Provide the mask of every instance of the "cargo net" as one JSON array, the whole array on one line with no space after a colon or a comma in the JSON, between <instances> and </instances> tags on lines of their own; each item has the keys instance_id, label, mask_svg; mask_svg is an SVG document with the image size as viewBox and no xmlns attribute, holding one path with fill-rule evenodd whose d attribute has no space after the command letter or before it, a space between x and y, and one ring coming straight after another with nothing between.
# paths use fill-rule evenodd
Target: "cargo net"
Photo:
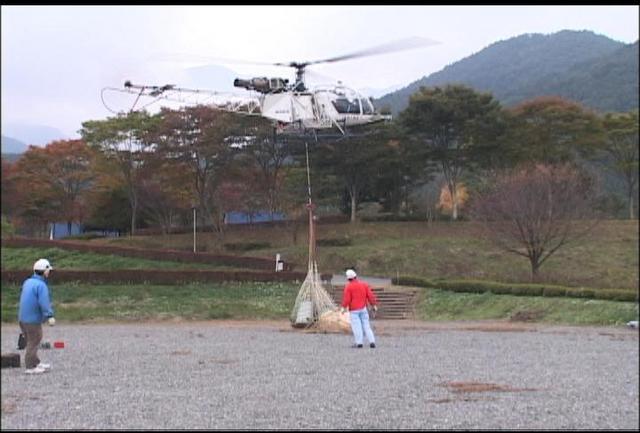
<instances>
[{"instance_id":1,"label":"cargo net","mask_svg":"<svg viewBox=\"0 0 640 433\"><path fill-rule=\"evenodd\" d=\"M321 279L317 269L317 262L309 263L308 273L303 283L297 296L291 316L291 322L294 327L308 327L316 324L321 316L328 312L336 312L337 306L322 285Z\"/></svg>"}]
</instances>

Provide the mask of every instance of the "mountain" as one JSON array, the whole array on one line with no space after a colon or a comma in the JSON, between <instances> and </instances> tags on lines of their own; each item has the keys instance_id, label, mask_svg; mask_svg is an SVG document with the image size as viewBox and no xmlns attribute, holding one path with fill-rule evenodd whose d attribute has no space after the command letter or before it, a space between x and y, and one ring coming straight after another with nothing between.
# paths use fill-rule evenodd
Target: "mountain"
<instances>
[{"instance_id":1,"label":"mountain","mask_svg":"<svg viewBox=\"0 0 640 433\"><path fill-rule=\"evenodd\" d=\"M19 140L3 135L1 135L1 150L2 154L8 153L11 154L19 154L24 153L27 149L27 144Z\"/></svg>"},{"instance_id":2,"label":"mountain","mask_svg":"<svg viewBox=\"0 0 640 433\"><path fill-rule=\"evenodd\" d=\"M627 45L589 31L572 31L564 30L550 35L536 34L526 34L495 43L476 53L446 67L440 71L418 80L406 87L374 101L377 107L389 107L395 116L408 105L409 96L419 90L420 86L442 86L448 84L464 84L482 92L489 92L506 107L534 97L553 94L577 101L600 111L627 111L638 107L638 43Z\"/></svg>"},{"instance_id":3,"label":"mountain","mask_svg":"<svg viewBox=\"0 0 640 433\"><path fill-rule=\"evenodd\" d=\"M404 86L401 85L396 85L382 89L372 88L371 87L359 88L357 89L359 93L367 97L379 98L390 93L398 90Z\"/></svg>"},{"instance_id":4,"label":"mountain","mask_svg":"<svg viewBox=\"0 0 640 433\"><path fill-rule=\"evenodd\" d=\"M68 139L65 133L55 128L45 125L18 123L2 123L2 133L15 138L24 143L31 145L44 146L52 141Z\"/></svg>"},{"instance_id":5,"label":"mountain","mask_svg":"<svg viewBox=\"0 0 640 433\"><path fill-rule=\"evenodd\" d=\"M580 101L585 105L601 111L628 111L634 108L638 108L639 90L638 72L639 68L639 46L637 42L633 44L626 45L610 54L571 67L563 77L551 78L540 84L540 91L546 94L557 94L573 100Z\"/></svg>"}]
</instances>

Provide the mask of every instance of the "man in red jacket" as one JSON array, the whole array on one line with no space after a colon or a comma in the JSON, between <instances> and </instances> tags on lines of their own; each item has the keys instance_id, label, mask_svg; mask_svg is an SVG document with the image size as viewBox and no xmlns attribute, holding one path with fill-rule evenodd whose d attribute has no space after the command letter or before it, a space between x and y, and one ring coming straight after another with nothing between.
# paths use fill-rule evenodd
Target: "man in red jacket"
<instances>
[{"instance_id":1,"label":"man in red jacket","mask_svg":"<svg viewBox=\"0 0 640 433\"><path fill-rule=\"evenodd\" d=\"M358 280L356 272L351 269L347 269L346 274L348 281L344 289L342 304L341 304L343 313L348 308L350 312L350 322L355 341L354 347L363 348L363 331L366 336L371 348L375 348L375 338L369 322L369 316L367 308L367 302L373 306L374 311L377 311L377 300L371 288L366 282Z\"/></svg>"}]
</instances>

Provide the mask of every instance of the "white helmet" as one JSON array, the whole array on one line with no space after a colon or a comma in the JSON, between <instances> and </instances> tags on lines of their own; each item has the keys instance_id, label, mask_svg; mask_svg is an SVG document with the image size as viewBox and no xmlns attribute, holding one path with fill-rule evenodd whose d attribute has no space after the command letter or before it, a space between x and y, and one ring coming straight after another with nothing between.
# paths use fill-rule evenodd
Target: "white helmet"
<instances>
[{"instance_id":1,"label":"white helmet","mask_svg":"<svg viewBox=\"0 0 640 433\"><path fill-rule=\"evenodd\" d=\"M351 269L348 269L346 272L346 278L350 280L356 278L357 275L355 271Z\"/></svg>"},{"instance_id":2,"label":"white helmet","mask_svg":"<svg viewBox=\"0 0 640 433\"><path fill-rule=\"evenodd\" d=\"M39 259L34 263L33 268L34 271L40 271L53 270L53 268L50 263L47 259Z\"/></svg>"}]
</instances>

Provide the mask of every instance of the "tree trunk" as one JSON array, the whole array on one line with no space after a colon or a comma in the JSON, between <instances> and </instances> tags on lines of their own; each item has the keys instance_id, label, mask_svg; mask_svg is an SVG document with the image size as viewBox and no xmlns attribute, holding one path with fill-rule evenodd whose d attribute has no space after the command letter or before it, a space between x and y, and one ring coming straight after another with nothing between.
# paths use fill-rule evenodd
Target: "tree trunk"
<instances>
[{"instance_id":1,"label":"tree trunk","mask_svg":"<svg viewBox=\"0 0 640 433\"><path fill-rule=\"evenodd\" d=\"M629 219L633 220L635 217L634 208L634 204L633 193L629 194Z\"/></svg>"},{"instance_id":2,"label":"tree trunk","mask_svg":"<svg viewBox=\"0 0 640 433\"><path fill-rule=\"evenodd\" d=\"M536 282L538 281L539 275L539 269L540 265L537 260L538 259L530 258L531 268L531 281L535 283Z\"/></svg>"},{"instance_id":3,"label":"tree trunk","mask_svg":"<svg viewBox=\"0 0 640 433\"><path fill-rule=\"evenodd\" d=\"M457 191L457 189L455 184L453 184L450 189L451 198L452 204L452 220L455 221L457 220L458 214Z\"/></svg>"},{"instance_id":4,"label":"tree trunk","mask_svg":"<svg viewBox=\"0 0 640 433\"><path fill-rule=\"evenodd\" d=\"M132 211L131 220L131 227L130 236L133 236L135 233L136 220L137 208L137 203L133 202L131 206Z\"/></svg>"},{"instance_id":5,"label":"tree trunk","mask_svg":"<svg viewBox=\"0 0 640 433\"><path fill-rule=\"evenodd\" d=\"M351 224L356 222L357 202L357 187L356 187L352 185L348 189L351 201L351 211L350 220Z\"/></svg>"},{"instance_id":6,"label":"tree trunk","mask_svg":"<svg viewBox=\"0 0 640 433\"><path fill-rule=\"evenodd\" d=\"M357 206L356 199L355 195L352 195L351 198L351 214L350 221L351 223L355 223L356 221L356 210Z\"/></svg>"},{"instance_id":7,"label":"tree trunk","mask_svg":"<svg viewBox=\"0 0 640 433\"><path fill-rule=\"evenodd\" d=\"M291 223L292 231L291 230L292 236L292 240L294 245L297 245L298 243L298 235L299 223L297 219Z\"/></svg>"}]
</instances>

